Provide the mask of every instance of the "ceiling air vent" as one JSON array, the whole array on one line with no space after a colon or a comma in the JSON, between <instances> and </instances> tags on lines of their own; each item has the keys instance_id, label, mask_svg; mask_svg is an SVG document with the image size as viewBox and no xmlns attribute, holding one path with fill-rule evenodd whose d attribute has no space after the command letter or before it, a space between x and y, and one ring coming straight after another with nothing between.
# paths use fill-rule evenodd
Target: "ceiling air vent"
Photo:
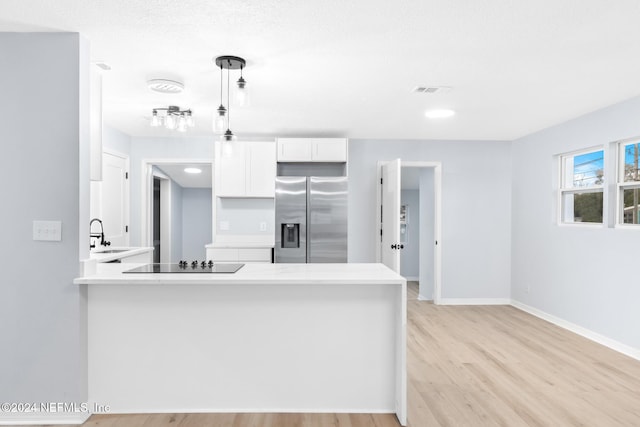
<instances>
[{"instance_id":1,"label":"ceiling air vent","mask_svg":"<svg viewBox=\"0 0 640 427\"><path fill-rule=\"evenodd\" d=\"M156 92L172 94L179 93L183 91L184 87L183 83L174 80L162 79L152 79L152 80L147 81L148 88Z\"/></svg>"},{"instance_id":2,"label":"ceiling air vent","mask_svg":"<svg viewBox=\"0 0 640 427\"><path fill-rule=\"evenodd\" d=\"M413 93L432 94L436 93L441 94L450 92L452 88L451 87L443 86L416 86L412 91Z\"/></svg>"}]
</instances>

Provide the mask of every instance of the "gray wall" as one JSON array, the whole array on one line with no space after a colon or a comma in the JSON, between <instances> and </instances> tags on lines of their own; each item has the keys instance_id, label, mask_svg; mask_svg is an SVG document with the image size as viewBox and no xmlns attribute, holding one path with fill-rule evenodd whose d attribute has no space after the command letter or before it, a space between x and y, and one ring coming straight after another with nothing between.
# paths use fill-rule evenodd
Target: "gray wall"
<instances>
[{"instance_id":1,"label":"gray wall","mask_svg":"<svg viewBox=\"0 0 640 427\"><path fill-rule=\"evenodd\" d=\"M511 195L510 142L489 141L413 141L359 140L349 141L349 262L375 262L376 228L376 165L378 160L389 160L400 158L406 161L440 161L442 166L442 298L510 298Z\"/></svg>"},{"instance_id":2,"label":"gray wall","mask_svg":"<svg viewBox=\"0 0 640 427\"><path fill-rule=\"evenodd\" d=\"M206 256L205 245L211 243L212 237L212 192L210 188L183 188L182 195L182 217L183 221L182 230L182 249L183 259L188 260L204 260Z\"/></svg>"},{"instance_id":3,"label":"gray wall","mask_svg":"<svg viewBox=\"0 0 640 427\"><path fill-rule=\"evenodd\" d=\"M421 217L420 218L420 256L419 293L420 299L427 300L434 300L435 272L435 193L434 168L423 168L420 173L420 182L419 197Z\"/></svg>"},{"instance_id":4,"label":"gray wall","mask_svg":"<svg viewBox=\"0 0 640 427\"><path fill-rule=\"evenodd\" d=\"M179 261L183 259L182 248L182 242L183 238L182 234L183 230L183 188L174 181L170 179L171 193L171 262L177 263Z\"/></svg>"},{"instance_id":5,"label":"gray wall","mask_svg":"<svg viewBox=\"0 0 640 427\"><path fill-rule=\"evenodd\" d=\"M79 259L88 257L89 174L88 169L88 93L89 75L88 46L76 33L0 33L0 81L4 82L0 107L0 116L4 118L0 127L3 154L0 158L0 174L4 204L0 212L0 222L4 225L0 248L3 269L0 290L0 402L87 402L86 307L86 291L71 282L79 273ZM62 242L45 242L32 240L32 220L62 220Z\"/></svg>"},{"instance_id":6,"label":"gray wall","mask_svg":"<svg viewBox=\"0 0 640 427\"><path fill-rule=\"evenodd\" d=\"M406 241L404 244L404 248L401 252L401 263L400 274L406 278L418 278L420 269L419 266L420 256L419 252L420 246L420 199L418 190L401 190L401 205L407 205L408 213L408 221L406 229Z\"/></svg>"},{"instance_id":7,"label":"gray wall","mask_svg":"<svg viewBox=\"0 0 640 427\"><path fill-rule=\"evenodd\" d=\"M218 235L251 235L274 236L275 210L274 199L260 198L249 199L233 198L217 198L217 220L218 228L215 233ZM224 221L229 222L229 230L220 230L220 223ZM260 222L266 222L266 231L260 231Z\"/></svg>"},{"instance_id":8,"label":"gray wall","mask_svg":"<svg viewBox=\"0 0 640 427\"><path fill-rule=\"evenodd\" d=\"M640 250L638 230L626 230L607 227L589 228L582 226L558 226L556 222L556 192L557 162L554 156L563 153L640 135L640 98L635 98L518 140L513 143L513 175L512 243L513 257L511 293L513 299L633 347L640 348L640 312L638 305L640 290L637 267ZM613 169L605 169L606 179L615 179ZM611 160L613 151L604 153Z\"/></svg>"}]
</instances>

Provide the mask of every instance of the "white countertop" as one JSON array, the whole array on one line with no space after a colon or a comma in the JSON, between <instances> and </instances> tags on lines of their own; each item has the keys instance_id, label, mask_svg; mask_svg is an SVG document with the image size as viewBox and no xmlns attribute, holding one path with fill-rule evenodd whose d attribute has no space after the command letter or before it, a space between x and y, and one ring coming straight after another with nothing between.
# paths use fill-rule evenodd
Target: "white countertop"
<instances>
[{"instance_id":1,"label":"white countertop","mask_svg":"<svg viewBox=\"0 0 640 427\"><path fill-rule=\"evenodd\" d=\"M103 247L92 249L90 252L90 259L95 259L99 263L107 263L115 260L130 257L155 250L153 247L113 247L109 246L107 247ZM119 251L117 252L108 252L110 251Z\"/></svg>"},{"instance_id":2,"label":"white countertop","mask_svg":"<svg viewBox=\"0 0 640 427\"><path fill-rule=\"evenodd\" d=\"M200 284L206 285L225 284L364 284L402 284L406 283L404 278L382 264L372 263L316 264L288 264L248 263L235 273L231 274L227 273L220 274L208 273L158 273L154 274L138 273L122 273L122 271L134 268L144 264L98 264L95 275L78 278L74 280L74 284L104 285L139 284L143 285Z\"/></svg>"}]
</instances>

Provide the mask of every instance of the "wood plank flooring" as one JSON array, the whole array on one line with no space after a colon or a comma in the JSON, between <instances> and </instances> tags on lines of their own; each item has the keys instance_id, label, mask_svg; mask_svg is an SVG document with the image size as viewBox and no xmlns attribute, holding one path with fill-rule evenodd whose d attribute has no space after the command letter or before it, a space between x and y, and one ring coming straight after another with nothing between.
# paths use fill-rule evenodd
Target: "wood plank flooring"
<instances>
[{"instance_id":1,"label":"wood plank flooring","mask_svg":"<svg viewBox=\"0 0 640 427\"><path fill-rule=\"evenodd\" d=\"M620 354L509 306L437 306L417 299L417 285L413 281L408 289L408 424L414 427L435 426L640 426L640 362ZM394 427L399 425L394 415L348 414L141 414L137 415L94 415L83 425L89 427L199 427L204 426L259 427Z\"/></svg>"}]
</instances>

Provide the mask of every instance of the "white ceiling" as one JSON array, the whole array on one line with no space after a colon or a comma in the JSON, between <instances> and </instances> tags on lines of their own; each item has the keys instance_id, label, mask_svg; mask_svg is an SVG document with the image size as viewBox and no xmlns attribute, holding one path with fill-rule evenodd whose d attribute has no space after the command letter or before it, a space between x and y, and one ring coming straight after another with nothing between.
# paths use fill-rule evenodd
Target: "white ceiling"
<instances>
[{"instance_id":1,"label":"white ceiling","mask_svg":"<svg viewBox=\"0 0 640 427\"><path fill-rule=\"evenodd\" d=\"M195 163L183 164L165 164L155 165L159 169L179 185L184 188L212 188L212 169L211 164L199 164ZM201 169L201 174L193 174L187 173L183 170L188 167Z\"/></svg>"},{"instance_id":2,"label":"white ceiling","mask_svg":"<svg viewBox=\"0 0 640 427\"><path fill-rule=\"evenodd\" d=\"M193 109L197 124L190 135L211 135L211 117L219 102L219 73L211 59L220 55L240 55L248 61L245 77L251 90L252 105L246 110L232 110L232 131L241 136L344 136L352 138L417 139L487 139L510 140L640 94L640 55L636 54L640 41L640 2L636 0L550 0L524 1L502 0L350 0L303 1L299 0L184 0L180 1L118 0L3 0L0 4L0 31L77 31L90 41L92 60L107 62L113 69L104 74L104 111L106 123L135 136L170 136L169 130L150 128L146 120L152 108L171 104ZM151 93L144 83L152 77L177 77L184 81L185 91L177 96ZM437 121L425 119L424 110L434 107L450 107L458 112L454 118ZM410 93L415 86L453 86L451 93L427 95Z\"/></svg>"}]
</instances>

